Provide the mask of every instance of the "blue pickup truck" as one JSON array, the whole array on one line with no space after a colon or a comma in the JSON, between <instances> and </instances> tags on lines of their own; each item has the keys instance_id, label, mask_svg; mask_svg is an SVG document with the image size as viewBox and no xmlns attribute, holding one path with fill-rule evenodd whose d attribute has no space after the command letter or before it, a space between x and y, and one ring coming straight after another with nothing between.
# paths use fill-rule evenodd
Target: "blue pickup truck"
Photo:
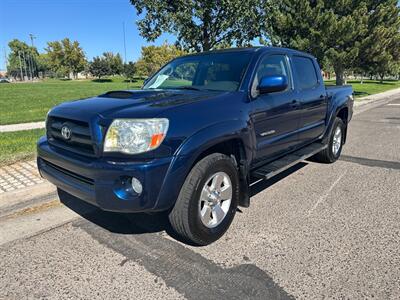
<instances>
[{"instance_id":1,"label":"blue pickup truck","mask_svg":"<svg viewBox=\"0 0 400 300\"><path fill-rule=\"evenodd\" d=\"M353 92L351 86L325 87L317 61L312 55L289 49L265 47L213 51L180 57L168 63L146 81L141 90L112 91L93 98L63 103L49 111L46 122L47 134L38 141L38 167L41 175L62 190L104 210L129 213L138 212L167 212L173 229L187 241L200 245L207 245L217 240L226 232L234 217L238 206L250 207L249 184L256 179L268 179L309 157L324 163L334 163L341 154L353 108Z\"/></svg>"}]
</instances>

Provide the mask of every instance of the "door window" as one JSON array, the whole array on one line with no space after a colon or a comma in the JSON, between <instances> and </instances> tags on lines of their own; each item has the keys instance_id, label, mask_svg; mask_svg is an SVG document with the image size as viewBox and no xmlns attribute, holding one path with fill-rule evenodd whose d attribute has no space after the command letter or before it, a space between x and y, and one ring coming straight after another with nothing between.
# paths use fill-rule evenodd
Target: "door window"
<instances>
[{"instance_id":1,"label":"door window","mask_svg":"<svg viewBox=\"0 0 400 300\"><path fill-rule=\"evenodd\" d=\"M298 56L294 56L293 59L293 65L299 87L300 90L304 90L313 88L318 85L318 79L314 64L312 60L310 58Z\"/></svg>"}]
</instances>

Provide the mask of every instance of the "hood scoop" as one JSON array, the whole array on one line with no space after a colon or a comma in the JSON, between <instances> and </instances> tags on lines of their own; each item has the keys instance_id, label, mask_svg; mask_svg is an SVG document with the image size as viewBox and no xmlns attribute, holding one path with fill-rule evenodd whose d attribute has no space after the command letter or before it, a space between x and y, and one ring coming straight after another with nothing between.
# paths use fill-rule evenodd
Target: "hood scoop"
<instances>
[{"instance_id":1,"label":"hood scoop","mask_svg":"<svg viewBox=\"0 0 400 300\"><path fill-rule=\"evenodd\" d=\"M133 98L131 97L135 94L133 92L129 91L112 91L108 92L97 97L107 98L111 98L124 99Z\"/></svg>"}]
</instances>

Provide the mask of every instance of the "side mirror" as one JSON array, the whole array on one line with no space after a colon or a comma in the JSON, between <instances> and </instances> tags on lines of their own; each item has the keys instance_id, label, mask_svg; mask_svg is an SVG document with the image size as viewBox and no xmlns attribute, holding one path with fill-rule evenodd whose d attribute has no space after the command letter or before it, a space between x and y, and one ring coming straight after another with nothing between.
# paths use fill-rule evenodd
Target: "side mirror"
<instances>
[{"instance_id":1,"label":"side mirror","mask_svg":"<svg viewBox=\"0 0 400 300\"><path fill-rule=\"evenodd\" d=\"M258 86L259 93L261 94L277 92L283 91L288 88L288 84L287 77L283 75L275 75L271 76L268 76L262 77Z\"/></svg>"}]
</instances>

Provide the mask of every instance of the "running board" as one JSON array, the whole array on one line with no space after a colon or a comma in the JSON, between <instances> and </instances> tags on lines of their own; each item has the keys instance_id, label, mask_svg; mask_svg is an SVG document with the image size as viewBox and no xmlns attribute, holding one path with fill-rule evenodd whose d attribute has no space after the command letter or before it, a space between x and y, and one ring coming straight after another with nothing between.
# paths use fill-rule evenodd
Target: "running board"
<instances>
[{"instance_id":1,"label":"running board","mask_svg":"<svg viewBox=\"0 0 400 300\"><path fill-rule=\"evenodd\" d=\"M328 146L321 143L314 143L307 146L285 156L281 158L270 163L266 164L251 172L251 175L256 178L269 179L286 170L304 160L318 153L326 148Z\"/></svg>"}]
</instances>

